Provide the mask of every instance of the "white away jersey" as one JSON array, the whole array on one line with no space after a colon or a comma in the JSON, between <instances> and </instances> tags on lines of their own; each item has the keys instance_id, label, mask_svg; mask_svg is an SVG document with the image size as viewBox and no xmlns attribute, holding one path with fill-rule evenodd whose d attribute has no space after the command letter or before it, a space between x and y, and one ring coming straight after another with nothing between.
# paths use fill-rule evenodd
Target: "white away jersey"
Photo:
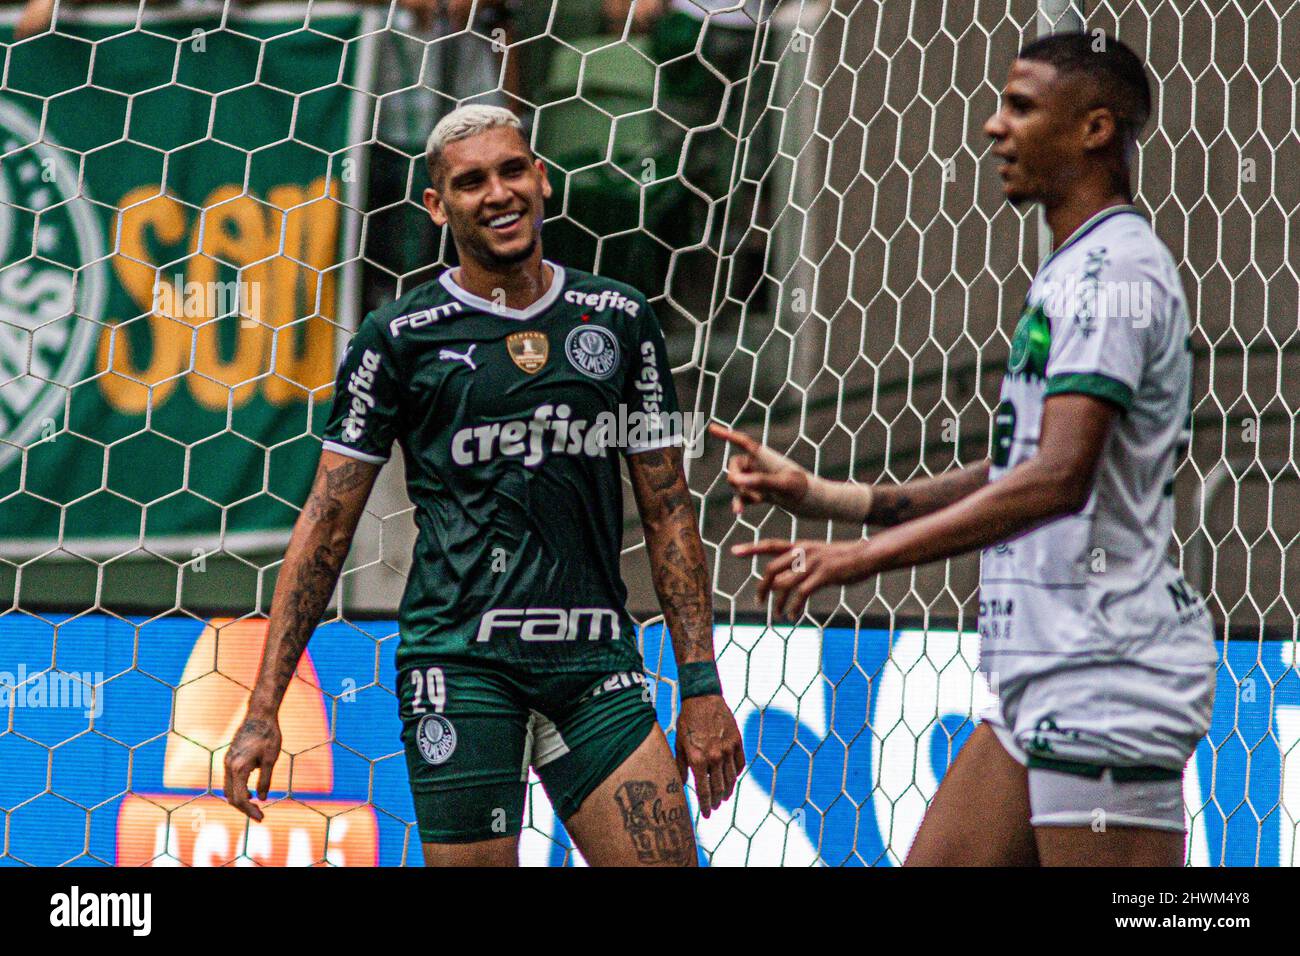
<instances>
[{"instance_id":1,"label":"white away jersey","mask_svg":"<svg viewBox=\"0 0 1300 956\"><path fill-rule=\"evenodd\" d=\"M1173 472L1189 440L1191 362L1187 308L1173 258L1136 208L1110 207L1083 224L1037 271L1016 329L995 417L990 478L993 482L1036 454L1045 399L1059 393L1083 393L1111 401L1120 408L1099 463L1092 494L1084 509L1008 542L985 549L982 557L979 623L982 667L1006 703L1026 678L1112 660L1158 668L1201 667L1215 659L1210 624L1203 602L1168 558L1173 518Z\"/></svg>"}]
</instances>

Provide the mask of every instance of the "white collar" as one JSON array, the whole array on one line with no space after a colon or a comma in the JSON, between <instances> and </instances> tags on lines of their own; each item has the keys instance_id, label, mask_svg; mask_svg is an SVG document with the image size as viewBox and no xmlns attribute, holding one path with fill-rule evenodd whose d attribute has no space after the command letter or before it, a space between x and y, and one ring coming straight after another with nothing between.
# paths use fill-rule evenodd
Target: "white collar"
<instances>
[{"instance_id":1,"label":"white collar","mask_svg":"<svg viewBox=\"0 0 1300 956\"><path fill-rule=\"evenodd\" d=\"M543 260L544 264L548 265L554 270L550 287L545 293L530 305L523 309L514 309L483 298L467 291L451 277L455 269L446 269L439 278L440 282L449 294L470 307L495 315L516 320L529 320L550 308L560 296L564 283L564 268L548 260Z\"/></svg>"},{"instance_id":2,"label":"white collar","mask_svg":"<svg viewBox=\"0 0 1300 956\"><path fill-rule=\"evenodd\" d=\"M1130 204L1123 204L1108 207L1095 214L1075 229L1061 245L1050 253L1040 264L1038 269L1039 273L1052 261L1103 222L1115 216L1122 214L1136 214L1145 221L1145 217L1140 209Z\"/></svg>"}]
</instances>

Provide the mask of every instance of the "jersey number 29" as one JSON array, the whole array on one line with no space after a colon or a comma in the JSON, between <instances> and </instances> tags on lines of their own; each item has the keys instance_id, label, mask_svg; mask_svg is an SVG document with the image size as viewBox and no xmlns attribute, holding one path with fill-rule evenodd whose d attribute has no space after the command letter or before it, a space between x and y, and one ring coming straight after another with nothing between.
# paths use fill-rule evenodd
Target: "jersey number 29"
<instances>
[{"instance_id":1,"label":"jersey number 29","mask_svg":"<svg viewBox=\"0 0 1300 956\"><path fill-rule=\"evenodd\" d=\"M425 699L435 713L442 713L446 702L446 693L444 675L440 667L429 667L423 672L418 669L411 671L410 678L413 689L412 714L422 714L426 712Z\"/></svg>"}]
</instances>

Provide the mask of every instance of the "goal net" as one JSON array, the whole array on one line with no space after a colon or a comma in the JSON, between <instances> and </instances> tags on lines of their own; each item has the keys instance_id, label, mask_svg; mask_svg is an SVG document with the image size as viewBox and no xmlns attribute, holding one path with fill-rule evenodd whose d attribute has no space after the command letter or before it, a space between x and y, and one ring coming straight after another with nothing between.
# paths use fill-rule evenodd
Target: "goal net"
<instances>
[{"instance_id":1,"label":"goal net","mask_svg":"<svg viewBox=\"0 0 1300 956\"><path fill-rule=\"evenodd\" d=\"M25 39L19 7L0 10L0 596L0 864L409 865L421 860L394 702L395 616L415 531L397 460L384 469L334 599L284 699L284 745L265 825L254 826L222 801L222 760L252 685L282 551L313 469L337 359L361 315L454 262L453 247L420 210L423 139L435 119L460 102L497 102L517 109L556 189L544 230L548 258L631 282L647 294L664 324L683 408L751 433L827 477L896 482L974 462L986 455L1011 325L1041 256L1040 219L1005 204L982 132L1016 49L1042 31L1074 24L1116 35L1143 55L1160 99L1141 146L1136 197L1179 264L1194 323L1193 445L1177 479L1176 559L1212 609L1221 664L1213 724L1184 775L1190 864L1292 865L1300 807L1300 677L1295 670L1297 583L1285 573L1298 528L1294 418L1300 279L1287 255L1300 204L1293 103L1300 14L1236 0L949 3L735 0L634 5L475 1L462 22L381 5L263 3L63 7ZM728 548L756 536L857 537L862 528L796 520L774 509L731 515L721 449L709 442L687 464L714 579L718 664L750 758L734 799L697 827L703 860L718 865L898 865L943 774L990 695L976 669L977 561L966 557L817 596L798 625L775 625L753 602L754 571ZM639 523L629 508L623 565L657 709L670 738L677 710L675 664L650 583ZM534 776L520 846L524 863L582 863Z\"/></svg>"}]
</instances>

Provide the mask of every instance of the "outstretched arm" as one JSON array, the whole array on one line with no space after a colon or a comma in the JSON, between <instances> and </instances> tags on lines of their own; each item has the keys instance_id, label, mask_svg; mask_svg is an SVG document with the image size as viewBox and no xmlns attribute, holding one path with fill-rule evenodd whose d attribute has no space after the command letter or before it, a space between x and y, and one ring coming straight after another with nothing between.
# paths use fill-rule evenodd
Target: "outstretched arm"
<instances>
[{"instance_id":1,"label":"outstretched arm","mask_svg":"<svg viewBox=\"0 0 1300 956\"><path fill-rule=\"evenodd\" d=\"M727 481L734 488L733 511L740 515L745 504L772 503L797 516L853 521L885 526L893 526L931 513L958 501L983 487L988 481L989 461L937 475L900 484L867 485L848 481L833 481L813 474L795 462L744 434L713 423L709 429L712 436L729 442L735 449L728 462Z\"/></svg>"},{"instance_id":2,"label":"outstretched arm","mask_svg":"<svg viewBox=\"0 0 1300 956\"><path fill-rule=\"evenodd\" d=\"M694 772L701 809L706 817L730 796L745 762L743 746L735 720L720 693L714 660L712 595L706 560L682 466L682 452L678 447L639 452L626 459L642 521L654 585L672 639L683 698L677 726L677 762L684 783L688 765Z\"/></svg>"},{"instance_id":3,"label":"outstretched arm","mask_svg":"<svg viewBox=\"0 0 1300 956\"><path fill-rule=\"evenodd\" d=\"M247 781L253 769L259 770L258 799L267 800L273 769L280 752L279 708L300 659L333 592L359 520L380 467L327 450L322 452L311 492L296 523L284 559L273 596L267 639L257 680L249 702L246 716L225 757L225 794L228 801L258 822L263 818L263 810L251 801Z\"/></svg>"},{"instance_id":4,"label":"outstretched arm","mask_svg":"<svg viewBox=\"0 0 1300 956\"><path fill-rule=\"evenodd\" d=\"M1089 499L1097 466L1117 410L1110 402L1083 394L1057 394L1045 401L1038 452L996 481L931 514L890 529L866 541L830 542L768 540L733 547L737 556L777 555L767 566L757 591L761 603L769 592L776 594L775 614L797 617L810 595L824 586L858 582L889 570L920 565L970 552L1020 535L1057 518L1081 510Z\"/></svg>"},{"instance_id":5,"label":"outstretched arm","mask_svg":"<svg viewBox=\"0 0 1300 956\"><path fill-rule=\"evenodd\" d=\"M871 486L873 494L871 506L866 523L887 527L894 526L936 512L973 494L988 484L990 462L986 460L974 465L956 469L931 477L917 479L900 484Z\"/></svg>"}]
</instances>

